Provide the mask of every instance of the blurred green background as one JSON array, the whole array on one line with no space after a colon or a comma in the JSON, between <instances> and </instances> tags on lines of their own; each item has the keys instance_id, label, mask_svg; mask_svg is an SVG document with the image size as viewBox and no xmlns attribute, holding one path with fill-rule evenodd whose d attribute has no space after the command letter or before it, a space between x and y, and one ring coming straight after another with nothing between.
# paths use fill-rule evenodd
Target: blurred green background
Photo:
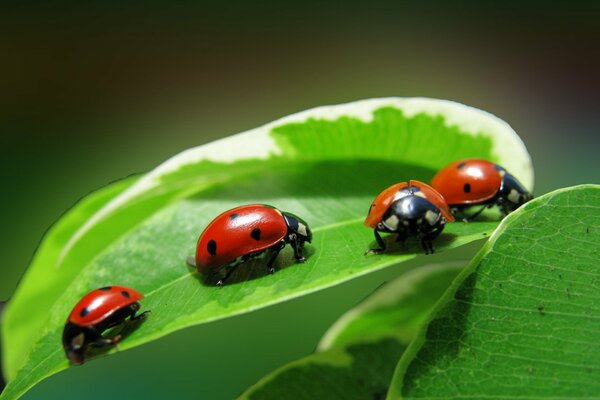
<instances>
[{"instance_id":1,"label":"blurred green background","mask_svg":"<svg viewBox=\"0 0 600 400\"><path fill-rule=\"evenodd\" d=\"M381 96L423 96L451 99L489 111L508 121L521 136L535 161L537 194L579 183L599 183L600 65L600 3L594 2L471 2L340 2L213 1L133 4L79 4L4 2L0 7L0 153L2 188L0 199L0 252L3 256L0 285L0 300L9 299L45 230L84 194L129 174L146 171L181 150L260 125L285 115L316 106ZM343 312L398 272L392 268L328 290L247 315L185 330L139 348L73 368L46 381L24 396L28 399L103 399L114 395L123 398L231 398L275 367L311 352L325 329ZM454 253L428 257L427 261L471 257L478 245Z\"/></svg>"}]
</instances>

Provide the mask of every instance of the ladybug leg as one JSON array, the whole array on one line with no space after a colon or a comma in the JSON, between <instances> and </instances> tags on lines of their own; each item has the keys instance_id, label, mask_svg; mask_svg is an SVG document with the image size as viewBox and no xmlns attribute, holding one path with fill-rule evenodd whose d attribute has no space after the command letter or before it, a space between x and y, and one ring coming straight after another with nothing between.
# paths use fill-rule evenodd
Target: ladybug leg
<instances>
[{"instance_id":1,"label":"ladybug leg","mask_svg":"<svg viewBox=\"0 0 600 400\"><path fill-rule=\"evenodd\" d=\"M299 241L297 235L293 234L289 236L289 241L294 251L294 253L295 257L298 262L305 262L306 258L302 255L302 245L303 243Z\"/></svg>"},{"instance_id":2,"label":"ladybug leg","mask_svg":"<svg viewBox=\"0 0 600 400\"><path fill-rule=\"evenodd\" d=\"M280 252L285 246L286 245L285 241L282 241L277 244L269 249L269 257L266 266L269 272L269 273L273 274L275 271L275 267L274 269L273 265L277 257ZM292 243L292 247L294 247L294 251L296 252L296 246L295 248L293 242ZM297 253L294 253L296 254L296 257L298 260Z\"/></svg>"},{"instance_id":3,"label":"ladybug leg","mask_svg":"<svg viewBox=\"0 0 600 400\"><path fill-rule=\"evenodd\" d=\"M148 317L148 316L151 312L152 311L148 310L136 316L134 311L130 317L130 322L142 320Z\"/></svg>"},{"instance_id":4,"label":"ladybug leg","mask_svg":"<svg viewBox=\"0 0 600 400\"><path fill-rule=\"evenodd\" d=\"M237 264L229 269L224 277L218 280L219 281L215 284L218 286L223 286L226 281L227 281L237 268L239 264Z\"/></svg>"},{"instance_id":5,"label":"ladybug leg","mask_svg":"<svg viewBox=\"0 0 600 400\"><path fill-rule=\"evenodd\" d=\"M112 338L108 338L100 337L98 338L93 341L89 342L88 346L98 348L106 347L115 345L121 340L122 336L121 335L117 335Z\"/></svg>"},{"instance_id":6,"label":"ladybug leg","mask_svg":"<svg viewBox=\"0 0 600 400\"><path fill-rule=\"evenodd\" d=\"M129 322L135 322L146 318L151 312L150 310L145 311L142 313L136 316L136 312L140 309L139 303L133 303L131 307L131 312L129 315Z\"/></svg>"},{"instance_id":7,"label":"ladybug leg","mask_svg":"<svg viewBox=\"0 0 600 400\"><path fill-rule=\"evenodd\" d=\"M482 213L485 209L490 207L490 205L484 205L484 206L480 208L480 209L470 216L465 217L463 218L463 222L467 222L465 223L471 222Z\"/></svg>"},{"instance_id":8,"label":"ladybug leg","mask_svg":"<svg viewBox=\"0 0 600 400\"><path fill-rule=\"evenodd\" d=\"M365 252L365 255L372 254L380 254L386 251L386 245L384 241L380 235L378 230L374 228L374 235L379 248L374 249L370 249Z\"/></svg>"},{"instance_id":9,"label":"ladybug leg","mask_svg":"<svg viewBox=\"0 0 600 400\"><path fill-rule=\"evenodd\" d=\"M444 225L437 226L434 230L424 234L421 237L421 243L426 255L428 254L432 254L434 253L433 240L440 235L441 232L443 231Z\"/></svg>"},{"instance_id":10,"label":"ladybug leg","mask_svg":"<svg viewBox=\"0 0 600 400\"><path fill-rule=\"evenodd\" d=\"M87 345L90 347L97 348L107 347L116 345L122 338L121 334L110 338L103 337L99 331L95 329L88 331L88 341Z\"/></svg>"},{"instance_id":11,"label":"ladybug leg","mask_svg":"<svg viewBox=\"0 0 600 400\"><path fill-rule=\"evenodd\" d=\"M427 237L423 237L421 240L421 243L426 255L435 253L434 252L433 246L432 244L432 240L428 239Z\"/></svg>"}]
</instances>

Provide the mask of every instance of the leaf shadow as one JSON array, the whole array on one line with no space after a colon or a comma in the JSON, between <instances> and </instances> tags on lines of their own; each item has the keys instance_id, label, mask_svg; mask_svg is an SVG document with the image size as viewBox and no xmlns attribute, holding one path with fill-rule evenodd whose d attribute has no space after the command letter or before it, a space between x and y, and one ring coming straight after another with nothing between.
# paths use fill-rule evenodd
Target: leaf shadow
<instances>
[{"instance_id":1,"label":"leaf shadow","mask_svg":"<svg viewBox=\"0 0 600 400\"><path fill-rule=\"evenodd\" d=\"M230 180L214 184L212 188L206 188L188 197L192 200L221 199L245 201L251 201L259 195L263 198L283 198L361 196L375 196L387 187L399 182L415 179L428 182L436 172L431 169L397 162L376 160L337 160L333 161L280 163L265 160L265 166L271 165L271 167L244 175L236 175ZM366 203L365 214L368 207Z\"/></svg>"}]
</instances>

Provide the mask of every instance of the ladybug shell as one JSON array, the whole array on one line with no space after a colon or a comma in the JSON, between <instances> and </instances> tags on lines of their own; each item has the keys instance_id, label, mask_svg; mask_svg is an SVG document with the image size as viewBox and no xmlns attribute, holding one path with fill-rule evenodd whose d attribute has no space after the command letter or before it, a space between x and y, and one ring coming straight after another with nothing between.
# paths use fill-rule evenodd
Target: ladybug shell
<instances>
[{"instance_id":1,"label":"ladybug shell","mask_svg":"<svg viewBox=\"0 0 600 400\"><path fill-rule=\"evenodd\" d=\"M285 238L288 228L283 216L278 209L263 205L247 205L231 209L221 214L212 221L202 233L198 241L196 255L196 267L200 273L211 273L232 262L241 256L248 254L265 250Z\"/></svg>"},{"instance_id":2,"label":"ladybug shell","mask_svg":"<svg viewBox=\"0 0 600 400\"><path fill-rule=\"evenodd\" d=\"M471 204L484 202L492 198L496 195L502 184L502 178L504 173L506 173L504 169L489 161L476 159L466 159L457 161L448 165L438 172L432 180L432 186L441 193L446 200L448 204Z\"/></svg>"},{"instance_id":3,"label":"ladybug shell","mask_svg":"<svg viewBox=\"0 0 600 400\"><path fill-rule=\"evenodd\" d=\"M122 286L109 286L94 290L86 295L76 304L68 318L67 321L80 326L93 326L99 323L108 317L116 311L126 307L144 298L144 296L136 290Z\"/></svg>"},{"instance_id":4,"label":"ladybug shell","mask_svg":"<svg viewBox=\"0 0 600 400\"><path fill-rule=\"evenodd\" d=\"M367 217L363 224L372 228L376 227L391 204L406 194L400 191L410 186L420 188L414 195L426 198L439 209L443 216L448 221L455 221L443 196L430 186L422 182L415 180L411 180L408 182L404 182L393 185L387 188L376 197L372 204Z\"/></svg>"}]
</instances>

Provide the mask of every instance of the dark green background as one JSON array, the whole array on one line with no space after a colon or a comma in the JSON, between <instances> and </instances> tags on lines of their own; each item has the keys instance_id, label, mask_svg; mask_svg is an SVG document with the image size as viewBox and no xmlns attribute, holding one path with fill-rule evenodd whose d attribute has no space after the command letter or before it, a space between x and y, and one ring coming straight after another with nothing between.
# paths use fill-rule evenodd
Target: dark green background
<instances>
[{"instance_id":1,"label":"dark green background","mask_svg":"<svg viewBox=\"0 0 600 400\"><path fill-rule=\"evenodd\" d=\"M0 199L0 252L3 256L0 285L0 299L8 300L45 230L84 194L131 173L144 172L181 150L254 127L291 113L315 106L383 96L424 96L451 99L490 111L510 123L526 143L536 166L536 194L579 183L598 182L600 78L600 6L593 2L530 2L523 6L505 2L466 3L384 2L225 2L212 1L137 5L110 4L62 5L4 3L0 7L0 174L3 183ZM231 398L273 368L310 352L325 329L343 312L396 272L392 268L330 290L241 317L186 330L139 348L74 368L40 384L25 397L38 399L118 396L122 398ZM471 255L477 246L467 250L428 258L434 260Z\"/></svg>"}]
</instances>

